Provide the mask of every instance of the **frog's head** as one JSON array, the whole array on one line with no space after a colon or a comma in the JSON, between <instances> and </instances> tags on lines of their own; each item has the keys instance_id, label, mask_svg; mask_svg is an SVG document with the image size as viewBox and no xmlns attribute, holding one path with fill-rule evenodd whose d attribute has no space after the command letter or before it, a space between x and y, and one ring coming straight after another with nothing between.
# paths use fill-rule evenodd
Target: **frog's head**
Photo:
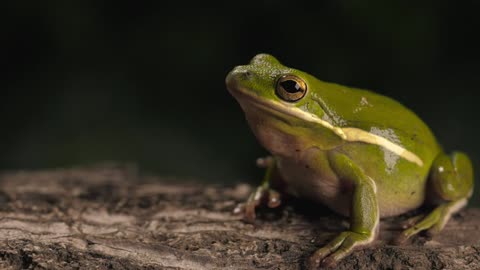
<instances>
[{"instance_id":1,"label":"frog's head","mask_svg":"<svg viewBox=\"0 0 480 270\"><path fill-rule=\"evenodd\" d=\"M240 103L246 99L250 102L264 102L269 101L277 103L276 107L283 107L286 109L294 107L300 107L308 97L308 86L303 73L299 71L284 66L273 56L266 54L258 54L252 59L248 65L237 66L227 75L226 82L228 90L235 96Z\"/></svg>"},{"instance_id":2,"label":"frog's head","mask_svg":"<svg viewBox=\"0 0 480 270\"><path fill-rule=\"evenodd\" d=\"M303 138L310 141L322 141L326 143L330 139L339 136L333 136L334 129L323 109L316 93L321 82L314 77L302 71L284 66L273 56L266 54L259 54L252 59L249 64L235 67L226 77L226 84L229 91L239 102L246 115L248 121L256 136L262 141L271 141L273 137L287 141ZM317 138L313 139L312 134L322 135L322 139Z\"/></svg>"}]
</instances>

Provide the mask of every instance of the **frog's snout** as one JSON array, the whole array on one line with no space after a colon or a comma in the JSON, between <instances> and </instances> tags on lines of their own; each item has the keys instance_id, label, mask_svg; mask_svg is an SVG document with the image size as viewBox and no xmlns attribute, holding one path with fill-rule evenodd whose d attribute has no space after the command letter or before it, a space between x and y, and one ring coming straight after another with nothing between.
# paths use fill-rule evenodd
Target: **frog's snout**
<instances>
[{"instance_id":1,"label":"frog's snout","mask_svg":"<svg viewBox=\"0 0 480 270\"><path fill-rule=\"evenodd\" d=\"M226 79L226 83L228 88L232 87L233 86L234 87L238 82L248 80L253 76L252 72L245 66L237 66L231 71L227 74Z\"/></svg>"}]
</instances>

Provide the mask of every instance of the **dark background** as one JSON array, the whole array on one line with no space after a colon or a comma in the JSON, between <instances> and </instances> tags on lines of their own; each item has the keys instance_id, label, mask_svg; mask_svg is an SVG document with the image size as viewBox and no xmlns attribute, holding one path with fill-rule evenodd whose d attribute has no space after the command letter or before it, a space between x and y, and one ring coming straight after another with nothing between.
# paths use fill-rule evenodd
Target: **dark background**
<instances>
[{"instance_id":1,"label":"dark background","mask_svg":"<svg viewBox=\"0 0 480 270\"><path fill-rule=\"evenodd\" d=\"M258 52L271 53L289 66L304 70L323 80L374 90L398 100L412 109L427 122L447 150L460 149L470 154L478 171L480 155L478 115L480 45L479 38L478 1L341 1L335 0L314 2L269 0L265 1L233 1L211 4L201 1L197 4L181 1L36 1L4 1L0 8L0 77L1 99L0 170L50 168L89 164L111 160L134 162L143 170L174 178L216 182L258 181L263 173L254 166L255 157L267 154L257 143L247 126L239 106L226 90L224 82L225 75L233 66L246 63Z\"/></svg>"}]
</instances>

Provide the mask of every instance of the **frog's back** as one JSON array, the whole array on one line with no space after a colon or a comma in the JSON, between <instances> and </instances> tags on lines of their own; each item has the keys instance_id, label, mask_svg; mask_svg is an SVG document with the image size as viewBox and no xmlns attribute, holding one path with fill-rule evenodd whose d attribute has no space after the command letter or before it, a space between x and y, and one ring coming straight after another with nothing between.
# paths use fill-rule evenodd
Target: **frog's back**
<instances>
[{"instance_id":1,"label":"frog's back","mask_svg":"<svg viewBox=\"0 0 480 270\"><path fill-rule=\"evenodd\" d=\"M412 111L400 103L386 96L381 95L368 90L348 87L332 83L320 82L317 86L316 92L321 94L321 98L316 99L320 106L324 109L329 120L333 125L341 127L353 127L381 137L414 153L426 162L423 163L428 166L436 155L441 150L430 128Z\"/></svg>"}]
</instances>

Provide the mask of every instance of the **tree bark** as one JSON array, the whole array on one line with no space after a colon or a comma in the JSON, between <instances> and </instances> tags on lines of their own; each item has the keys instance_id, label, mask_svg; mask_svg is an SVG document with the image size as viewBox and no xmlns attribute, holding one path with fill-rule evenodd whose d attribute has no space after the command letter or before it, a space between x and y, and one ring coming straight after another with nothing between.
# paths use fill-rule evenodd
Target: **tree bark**
<instances>
[{"instance_id":1,"label":"tree bark","mask_svg":"<svg viewBox=\"0 0 480 270\"><path fill-rule=\"evenodd\" d=\"M103 166L99 167L62 169L46 171L4 173L0 177L0 268L5 269L304 269L306 259L318 248L349 225L344 219L319 206L305 201L291 200L282 207L275 209L259 209L256 224L247 224L231 213L237 203L244 201L252 189L248 184L227 185L191 183L139 174L134 166ZM335 269L480 269L480 209L466 209L454 215L443 231L432 238L417 235L410 243L400 246L390 244L391 239L401 231L401 225L411 214L381 221L380 239L371 247L356 251L339 263Z\"/></svg>"}]
</instances>

